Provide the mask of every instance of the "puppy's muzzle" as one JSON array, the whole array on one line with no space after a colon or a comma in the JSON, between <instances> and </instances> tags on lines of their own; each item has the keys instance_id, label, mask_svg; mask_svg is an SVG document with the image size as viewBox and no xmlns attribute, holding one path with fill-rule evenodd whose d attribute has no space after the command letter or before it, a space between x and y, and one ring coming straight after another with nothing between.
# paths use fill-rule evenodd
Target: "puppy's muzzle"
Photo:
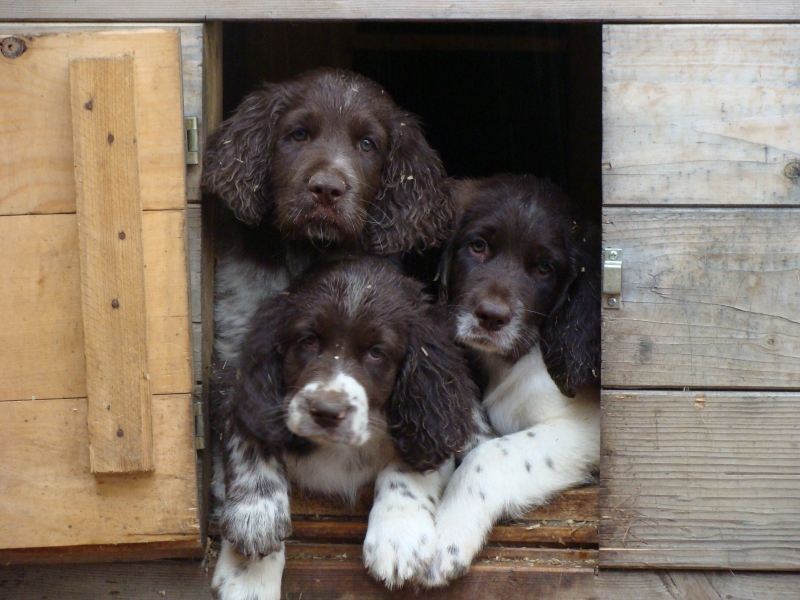
<instances>
[{"instance_id":1,"label":"puppy's muzzle","mask_svg":"<svg viewBox=\"0 0 800 600\"><path fill-rule=\"evenodd\" d=\"M347 190L347 185L343 177L336 173L323 171L319 171L312 176L309 181L308 188L316 203L323 206L333 206L344 195Z\"/></svg>"},{"instance_id":2,"label":"puppy's muzzle","mask_svg":"<svg viewBox=\"0 0 800 600\"><path fill-rule=\"evenodd\" d=\"M344 420L349 412L353 411L354 407L348 404L346 398L341 394L324 393L319 397L315 397L307 398L309 415L315 423L324 428L331 428L338 427Z\"/></svg>"},{"instance_id":3,"label":"puppy's muzzle","mask_svg":"<svg viewBox=\"0 0 800 600\"><path fill-rule=\"evenodd\" d=\"M326 439L336 442L359 445L364 443L369 437L368 399L364 387L353 378L342 373L338 373L330 379L308 383L291 398L288 408L288 428L297 435L322 440Z\"/></svg>"},{"instance_id":4,"label":"puppy's muzzle","mask_svg":"<svg viewBox=\"0 0 800 600\"><path fill-rule=\"evenodd\" d=\"M497 332L510 323L513 315L511 307L506 303L494 298L486 298L478 304L474 311L474 315L478 320L480 327L488 332Z\"/></svg>"}]
</instances>

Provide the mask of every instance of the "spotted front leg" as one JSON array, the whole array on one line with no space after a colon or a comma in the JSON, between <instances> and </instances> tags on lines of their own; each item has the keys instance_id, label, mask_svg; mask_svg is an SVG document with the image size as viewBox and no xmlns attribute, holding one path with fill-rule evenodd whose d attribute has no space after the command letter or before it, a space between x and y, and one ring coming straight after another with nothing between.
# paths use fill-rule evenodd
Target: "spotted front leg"
<instances>
[{"instance_id":1,"label":"spotted front leg","mask_svg":"<svg viewBox=\"0 0 800 600\"><path fill-rule=\"evenodd\" d=\"M449 459L441 468L426 474L413 472L398 462L390 463L380 474L377 480L374 504L370 513L367 533L364 545L364 562L371 575L386 584L390 589L400 587L407 581L417 579L430 567L436 548L435 512L443 487L453 469L453 460Z\"/></svg>"},{"instance_id":2,"label":"spotted front leg","mask_svg":"<svg viewBox=\"0 0 800 600\"><path fill-rule=\"evenodd\" d=\"M436 556L422 583L430 587L446 585L449 581L465 574L473 560L483 546L494 523L504 516L514 516L546 501L553 495L588 480L590 468L599 460L599 425L595 419L582 420L561 419L481 444L469 453L448 484L436 517L438 545Z\"/></svg>"},{"instance_id":3,"label":"spotted front leg","mask_svg":"<svg viewBox=\"0 0 800 600\"><path fill-rule=\"evenodd\" d=\"M238 553L248 557L263 557L281 549L283 540L291 534L291 522L289 506L289 490L283 463L278 457L266 455L258 442L242 435L236 428L230 426L225 444L225 500L221 515L221 527L224 538L231 542Z\"/></svg>"}]
</instances>

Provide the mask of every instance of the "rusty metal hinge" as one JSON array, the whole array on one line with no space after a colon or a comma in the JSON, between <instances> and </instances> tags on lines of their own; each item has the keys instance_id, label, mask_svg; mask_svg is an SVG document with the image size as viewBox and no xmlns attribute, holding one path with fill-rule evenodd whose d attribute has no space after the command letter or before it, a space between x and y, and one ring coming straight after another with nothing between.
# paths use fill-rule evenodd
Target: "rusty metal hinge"
<instances>
[{"instance_id":1,"label":"rusty metal hinge","mask_svg":"<svg viewBox=\"0 0 800 600\"><path fill-rule=\"evenodd\" d=\"M604 253L602 283L603 303L603 307L611 309L619 309L621 305L622 263L622 249L616 248L605 248Z\"/></svg>"},{"instance_id":2,"label":"rusty metal hinge","mask_svg":"<svg viewBox=\"0 0 800 600\"><path fill-rule=\"evenodd\" d=\"M186 164L191 165L195 165L199 164L199 148L198 125L198 117L185 117L186 143Z\"/></svg>"}]
</instances>

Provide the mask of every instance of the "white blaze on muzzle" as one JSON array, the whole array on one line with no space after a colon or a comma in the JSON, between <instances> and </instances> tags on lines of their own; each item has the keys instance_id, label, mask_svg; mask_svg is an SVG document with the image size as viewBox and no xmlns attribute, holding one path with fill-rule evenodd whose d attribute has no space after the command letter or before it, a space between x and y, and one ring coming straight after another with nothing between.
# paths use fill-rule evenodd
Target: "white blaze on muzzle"
<instances>
[{"instance_id":1,"label":"white blaze on muzzle","mask_svg":"<svg viewBox=\"0 0 800 600\"><path fill-rule=\"evenodd\" d=\"M328 379L311 382L307 384L293 396L289 403L287 426L295 434L317 440L325 439L357 446L366 443L370 439L369 420L369 404L365 387L351 376L340 372ZM323 410L325 415L332 415L321 420L318 414L314 415L317 410Z\"/></svg>"}]
</instances>

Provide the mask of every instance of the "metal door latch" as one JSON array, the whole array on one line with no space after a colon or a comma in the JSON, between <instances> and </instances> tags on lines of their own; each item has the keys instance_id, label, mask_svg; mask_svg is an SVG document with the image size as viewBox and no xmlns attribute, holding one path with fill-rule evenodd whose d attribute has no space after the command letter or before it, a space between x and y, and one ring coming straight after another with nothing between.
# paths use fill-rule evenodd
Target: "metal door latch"
<instances>
[{"instance_id":1,"label":"metal door latch","mask_svg":"<svg viewBox=\"0 0 800 600\"><path fill-rule=\"evenodd\" d=\"M620 309L621 305L622 262L622 249L616 248L605 248L604 253L603 272L602 281L603 307L610 309Z\"/></svg>"},{"instance_id":2,"label":"metal door latch","mask_svg":"<svg viewBox=\"0 0 800 600\"><path fill-rule=\"evenodd\" d=\"M186 165L195 165L199 164L199 149L198 126L198 121L197 117L185 117L186 143Z\"/></svg>"}]
</instances>

